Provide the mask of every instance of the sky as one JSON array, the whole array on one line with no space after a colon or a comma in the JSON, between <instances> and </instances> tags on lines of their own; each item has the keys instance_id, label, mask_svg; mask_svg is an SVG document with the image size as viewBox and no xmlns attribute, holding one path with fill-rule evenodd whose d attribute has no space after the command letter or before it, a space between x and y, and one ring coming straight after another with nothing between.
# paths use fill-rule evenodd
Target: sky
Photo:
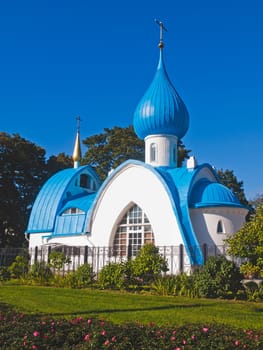
<instances>
[{"instance_id":1,"label":"sky","mask_svg":"<svg viewBox=\"0 0 263 350\"><path fill-rule=\"evenodd\" d=\"M135 108L154 77L159 57L159 29L154 21L155 17L163 22L168 31L164 33L164 58L167 72L177 91L187 106L190 116L190 128L182 141L196 158L199 164L209 163L218 169L233 170L239 181L243 181L245 193L249 200L263 193L263 28L263 0L198 0L121 0L8 0L0 0L0 132L15 133L44 148L48 157L62 152L72 155L77 127L76 117L81 116L81 139L103 132L104 128L125 127L132 124Z\"/></svg>"}]
</instances>

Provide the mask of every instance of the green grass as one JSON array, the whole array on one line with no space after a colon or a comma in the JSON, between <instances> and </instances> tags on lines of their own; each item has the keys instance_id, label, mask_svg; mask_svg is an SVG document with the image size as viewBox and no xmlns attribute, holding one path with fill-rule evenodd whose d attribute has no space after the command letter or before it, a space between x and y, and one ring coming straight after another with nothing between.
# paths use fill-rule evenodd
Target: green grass
<instances>
[{"instance_id":1,"label":"green grass","mask_svg":"<svg viewBox=\"0 0 263 350\"><path fill-rule=\"evenodd\" d=\"M137 321L146 324L153 322L159 325L183 325L192 323L200 323L204 324L219 323L235 327L243 328L262 329L263 319L263 303L253 303L238 301L207 299L191 299L183 297L168 297L151 295L133 294L119 292L95 290L93 289L80 290L64 288L43 287L16 285L2 285L0 288L0 305L7 304L16 310L29 314L37 315L41 314L59 318L64 317L70 318L75 316L90 317L98 317L118 323Z\"/></svg>"}]
</instances>

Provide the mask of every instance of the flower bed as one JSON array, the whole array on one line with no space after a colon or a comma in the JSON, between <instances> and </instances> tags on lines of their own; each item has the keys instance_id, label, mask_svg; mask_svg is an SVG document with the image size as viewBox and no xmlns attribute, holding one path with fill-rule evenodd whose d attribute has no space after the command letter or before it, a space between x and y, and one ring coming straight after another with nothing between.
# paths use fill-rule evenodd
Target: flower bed
<instances>
[{"instance_id":1,"label":"flower bed","mask_svg":"<svg viewBox=\"0 0 263 350\"><path fill-rule=\"evenodd\" d=\"M57 320L46 317L24 315L24 314L7 311L0 314L0 342L2 350L7 349L13 350L20 349L97 349L128 350L132 349L137 350L191 350L189 349L199 350L252 349L250 350L263 349L263 332L259 331L232 329L228 326L220 325L189 325L177 327L165 326L158 326L153 323L148 325L132 323L117 325L107 321L92 319L84 319L80 317L68 320L64 319Z\"/></svg>"}]
</instances>

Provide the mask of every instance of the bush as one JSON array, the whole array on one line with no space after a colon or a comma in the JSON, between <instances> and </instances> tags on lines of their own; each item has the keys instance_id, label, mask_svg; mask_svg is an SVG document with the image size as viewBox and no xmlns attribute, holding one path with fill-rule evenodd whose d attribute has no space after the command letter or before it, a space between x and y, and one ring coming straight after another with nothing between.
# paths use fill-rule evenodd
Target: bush
<instances>
[{"instance_id":1,"label":"bush","mask_svg":"<svg viewBox=\"0 0 263 350\"><path fill-rule=\"evenodd\" d=\"M214 298L218 297L227 298L232 298L236 296L237 292L243 288L241 282L243 276L233 262L229 261L225 257L221 256L215 257L209 257L207 261L204 265L195 271L193 275L193 281L195 290L197 294L201 297Z\"/></svg>"},{"instance_id":2,"label":"bush","mask_svg":"<svg viewBox=\"0 0 263 350\"><path fill-rule=\"evenodd\" d=\"M8 271L8 267L4 266L0 266L0 282L6 281L6 280L10 279L10 272Z\"/></svg>"},{"instance_id":3,"label":"bush","mask_svg":"<svg viewBox=\"0 0 263 350\"><path fill-rule=\"evenodd\" d=\"M31 265L28 275L28 279L38 283L41 284L45 284L50 281L50 280L53 276L53 274L51 270L47 264L43 261L38 261Z\"/></svg>"},{"instance_id":4,"label":"bush","mask_svg":"<svg viewBox=\"0 0 263 350\"><path fill-rule=\"evenodd\" d=\"M59 271L63 268L65 264L67 264L71 263L70 258L67 257L64 252L57 251L53 250L49 255L49 266L54 269L58 271Z\"/></svg>"},{"instance_id":5,"label":"bush","mask_svg":"<svg viewBox=\"0 0 263 350\"><path fill-rule=\"evenodd\" d=\"M93 269L91 265L87 264L82 264L84 265L79 266L77 270L73 272L68 273L65 277L66 283L69 287L74 288L85 288L89 287L93 284L95 275L93 272Z\"/></svg>"},{"instance_id":6,"label":"bush","mask_svg":"<svg viewBox=\"0 0 263 350\"><path fill-rule=\"evenodd\" d=\"M168 272L168 266L167 262L163 256L159 252L158 248L152 244L145 244L140 250L134 261L132 263L132 269L134 276L135 276L141 279L143 284L147 284L153 282L155 278L161 275L162 272Z\"/></svg>"},{"instance_id":7,"label":"bush","mask_svg":"<svg viewBox=\"0 0 263 350\"><path fill-rule=\"evenodd\" d=\"M0 313L0 339L1 349L6 350L35 349L41 350L48 349L83 349L138 350L146 349L150 350L193 349L205 350L210 349L225 349L232 350L236 349L257 350L262 349L263 343L263 334L262 330L255 331L251 330L236 329L225 325L220 325L216 324L212 325L189 324L177 327L168 325L160 327L153 323L149 325L144 325L136 323L128 323L119 325L106 321L94 319L85 319L78 317L69 320L65 319L52 319L29 316L12 312L8 313Z\"/></svg>"},{"instance_id":8,"label":"bush","mask_svg":"<svg viewBox=\"0 0 263 350\"><path fill-rule=\"evenodd\" d=\"M28 271L28 266L29 262L28 261L28 257L22 256L16 256L15 261L8 267L8 271L10 274L11 278L25 278L26 275Z\"/></svg>"},{"instance_id":9,"label":"bush","mask_svg":"<svg viewBox=\"0 0 263 350\"><path fill-rule=\"evenodd\" d=\"M102 268L98 276L98 283L101 288L106 289L108 288L113 289L122 289L126 288L129 284L130 283L130 279L129 277L131 276L130 271L131 264L130 261L126 261L128 262L114 263L110 263Z\"/></svg>"},{"instance_id":10,"label":"bush","mask_svg":"<svg viewBox=\"0 0 263 350\"><path fill-rule=\"evenodd\" d=\"M173 276L166 276L160 277L155 280L152 285L152 288L157 294L162 295L185 296L190 297L194 297L195 295L193 280L193 276L187 276L185 272L181 274Z\"/></svg>"}]
</instances>

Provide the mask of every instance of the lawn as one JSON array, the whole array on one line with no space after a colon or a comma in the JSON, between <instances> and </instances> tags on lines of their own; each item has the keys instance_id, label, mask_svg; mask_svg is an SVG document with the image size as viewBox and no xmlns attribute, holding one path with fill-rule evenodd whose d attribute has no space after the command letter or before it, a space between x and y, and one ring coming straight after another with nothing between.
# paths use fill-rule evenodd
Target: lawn
<instances>
[{"instance_id":1,"label":"lawn","mask_svg":"<svg viewBox=\"0 0 263 350\"><path fill-rule=\"evenodd\" d=\"M0 307L6 304L18 311L26 314L39 315L46 315L59 318L63 317L70 318L78 316L87 317L94 317L111 321L115 323L121 323L137 321L144 324L149 324L151 321L158 325L172 325L179 326L189 324L205 324L218 323L244 329L262 329L263 321L263 303L253 303L240 301L207 299L191 299L183 297L174 297L136 294L90 289L83 290L63 288L44 287L17 285L2 285L0 288Z\"/></svg>"}]
</instances>

